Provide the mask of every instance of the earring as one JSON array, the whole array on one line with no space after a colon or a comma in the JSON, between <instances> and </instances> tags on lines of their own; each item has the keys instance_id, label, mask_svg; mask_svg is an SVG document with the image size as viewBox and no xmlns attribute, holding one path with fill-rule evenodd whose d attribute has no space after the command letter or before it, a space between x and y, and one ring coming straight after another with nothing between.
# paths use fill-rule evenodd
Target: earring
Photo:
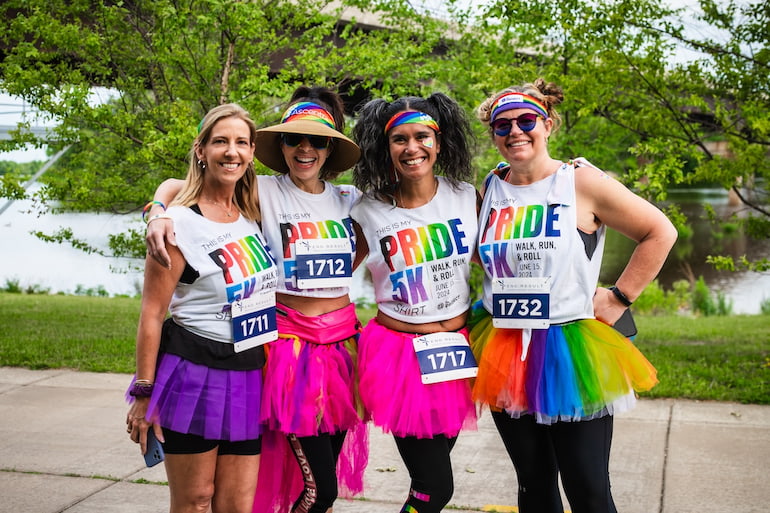
<instances>
[{"instance_id":1,"label":"earring","mask_svg":"<svg viewBox=\"0 0 770 513\"><path fill-rule=\"evenodd\" d=\"M207 169L206 168L206 164L200 159L197 160L197 165L203 170Z\"/></svg>"}]
</instances>

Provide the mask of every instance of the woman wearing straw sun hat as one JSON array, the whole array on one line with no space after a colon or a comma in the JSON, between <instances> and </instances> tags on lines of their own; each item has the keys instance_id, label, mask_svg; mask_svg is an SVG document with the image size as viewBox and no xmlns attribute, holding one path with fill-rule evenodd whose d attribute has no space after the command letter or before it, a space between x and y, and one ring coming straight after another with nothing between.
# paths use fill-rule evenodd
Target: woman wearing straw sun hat
<instances>
[{"instance_id":1,"label":"woman wearing straw sun hat","mask_svg":"<svg viewBox=\"0 0 770 513\"><path fill-rule=\"evenodd\" d=\"M266 472L260 474L255 511L281 511L324 512L333 505L338 493L338 481L347 494L360 492L367 455L366 430L357 406L354 377L356 345L360 327L349 293L353 269L366 254L356 251L357 238L349 212L361 193L353 186L332 184L328 182L356 163L361 152L356 144L344 135L344 109L340 97L328 88L300 86L294 93L280 123L256 131L255 158L279 174L257 176L258 188L254 199L260 206L262 230L277 262L278 276L277 303L279 340L269 345L262 400L262 420L266 425L262 465ZM169 222L149 224L147 238L150 254L161 258L165 251L163 240L174 241ZM285 435L275 439L283 449L287 440L297 462L285 463L271 447L271 434ZM156 193L155 199L163 201L171 191L165 182Z\"/></svg>"}]
</instances>

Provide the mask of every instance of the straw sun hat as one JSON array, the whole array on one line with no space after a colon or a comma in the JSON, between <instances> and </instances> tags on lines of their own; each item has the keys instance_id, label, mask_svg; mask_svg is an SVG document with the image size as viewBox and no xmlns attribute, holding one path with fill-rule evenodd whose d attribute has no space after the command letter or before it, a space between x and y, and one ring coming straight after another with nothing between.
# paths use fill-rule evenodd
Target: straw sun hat
<instances>
[{"instance_id":1,"label":"straw sun hat","mask_svg":"<svg viewBox=\"0 0 770 513\"><path fill-rule=\"evenodd\" d=\"M281 123L257 130L255 142L255 156L264 165L276 171L284 173L290 171L281 150L281 134L286 133L325 136L333 138L328 157L323 167L326 171L335 172L341 172L353 167L359 158L360 152L358 145L336 129L332 116L320 105L310 102L300 102L291 106L282 117Z\"/></svg>"}]
</instances>

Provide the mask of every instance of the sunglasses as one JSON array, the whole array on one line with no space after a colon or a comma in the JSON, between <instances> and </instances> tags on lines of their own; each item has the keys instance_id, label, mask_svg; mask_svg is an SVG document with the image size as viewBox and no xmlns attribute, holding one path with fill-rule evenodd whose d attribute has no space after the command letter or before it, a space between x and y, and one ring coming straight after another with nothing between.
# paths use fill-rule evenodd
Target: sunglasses
<instances>
[{"instance_id":1,"label":"sunglasses","mask_svg":"<svg viewBox=\"0 0 770 513\"><path fill-rule=\"evenodd\" d=\"M535 128L539 115L534 113L526 113L512 119L500 118L491 123L491 126L495 135L502 137L508 136L511 131L514 121L520 130L524 132L529 132Z\"/></svg>"},{"instance_id":2,"label":"sunglasses","mask_svg":"<svg viewBox=\"0 0 770 513\"><path fill-rule=\"evenodd\" d=\"M281 135L281 139L284 144L289 147L296 147L301 143L303 139L307 139L311 146L316 149L326 149L329 145L330 141L330 137L326 136L308 135L302 134L285 133Z\"/></svg>"}]
</instances>

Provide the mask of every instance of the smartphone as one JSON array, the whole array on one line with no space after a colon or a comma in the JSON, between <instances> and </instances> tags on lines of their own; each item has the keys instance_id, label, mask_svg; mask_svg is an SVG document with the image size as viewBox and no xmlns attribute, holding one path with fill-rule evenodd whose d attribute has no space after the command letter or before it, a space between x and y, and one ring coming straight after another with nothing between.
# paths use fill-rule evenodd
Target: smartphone
<instances>
[{"instance_id":1,"label":"smartphone","mask_svg":"<svg viewBox=\"0 0 770 513\"><path fill-rule=\"evenodd\" d=\"M634 337L637 333L637 328L635 322L631 313L630 309L627 308L620 318L616 321L613 327L623 335L628 338Z\"/></svg>"},{"instance_id":2,"label":"smartphone","mask_svg":"<svg viewBox=\"0 0 770 513\"><path fill-rule=\"evenodd\" d=\"M147 433L147 450L144 457L147 467L152 467L164 460L164 453L162 445L154 433L154 429L151 427Z\"/></svg>"}]
</instances>

